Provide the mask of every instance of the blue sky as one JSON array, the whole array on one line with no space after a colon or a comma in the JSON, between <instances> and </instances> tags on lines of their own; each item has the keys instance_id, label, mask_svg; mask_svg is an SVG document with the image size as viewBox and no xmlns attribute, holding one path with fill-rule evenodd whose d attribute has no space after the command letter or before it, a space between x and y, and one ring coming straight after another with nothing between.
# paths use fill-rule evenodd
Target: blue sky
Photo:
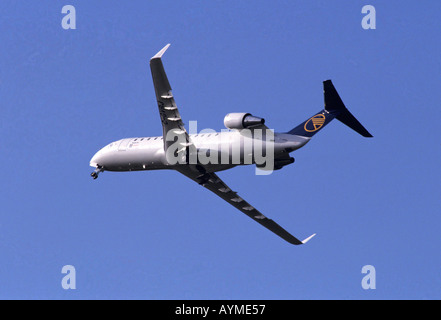
<instances>
[{"instance_id":1,"label":"blue sky","mask_svg":"<svg viewBox=\"0 0 441 320\"><path fill-rule=\"evenodd\" d=\"M0 174L0 298L109 299L441 299L440 214L439 123L441 48L439 40L441 3L434 1L256 1L111 1L51 1L2 1L0 5L0 106L1 169ZM104 173L94 182L90 176L89 160L99 148L123 137L154 136L162 134L148 62L151 57L168 42L172 44L163 59L183 121L198 120L198 128L223 129L223 117L230 112L248 112L265 118L268 125L278 131L288 131L323 107L322 80L332 79L346 105L375 137L367 140L335 120L323 130L306 147L293 153L296 163L268 176L255 176L253 167L239 167L218 175L260 211L300 238L317 232L317 236L303 247L291 246L197 184L175 172ZM377 30L363 30L361 8L367 4L376 6ZM76 30L63 30L61 9L66 3L76 6ZM76 267L77 290L63 290L61 269L65 264ZM373 265L376 269L376 290L362 290L362 266Z\"/></svg>"}]
</instances>

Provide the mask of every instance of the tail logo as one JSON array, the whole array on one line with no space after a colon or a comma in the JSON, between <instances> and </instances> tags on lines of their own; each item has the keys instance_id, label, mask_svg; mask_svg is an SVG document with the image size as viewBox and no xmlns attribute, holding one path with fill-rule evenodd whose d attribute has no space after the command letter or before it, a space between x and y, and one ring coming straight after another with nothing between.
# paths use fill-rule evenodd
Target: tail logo
<instances>
[{"instance_id":1,"label":"tail logo","mask_svg":"<svg viewBox=\"0 0 441 320\"><path fill-rule=\"evenodd\" d=\"M324 125L326 119L324 114L318 114L314 116L307 121L304 126L304 130L308 132L314 132L318 130Z\"/></svg>"}]
</instances>

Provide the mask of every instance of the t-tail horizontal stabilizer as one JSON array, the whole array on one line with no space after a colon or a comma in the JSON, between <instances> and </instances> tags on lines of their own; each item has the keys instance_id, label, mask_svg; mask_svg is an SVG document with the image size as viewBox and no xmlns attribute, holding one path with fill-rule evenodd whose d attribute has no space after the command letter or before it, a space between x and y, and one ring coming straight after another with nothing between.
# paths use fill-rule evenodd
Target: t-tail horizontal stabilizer
<instances>
[{"instance_id":1,"label":"t-tail horizontal stabilizer","mask_svg":"<svg viewBox=\"0 0 441 320\"><path fill-rule=\"evenodd\" d=\"M340 121L361 135L365 137L373 137L353 115L349 111L345 106L334 86L331 80L328 80L323 82L324 91L325 109L328 112L334 115L336 119Z\"/></svg>"},{"instance_id":2,"label":"t-tail horizontal stabilizer","mask_svg":"<svg viewBox=\"0 0 441 320\"><path fill-rule=\"evenodd\" d=\"M334 86L331 80L323 81L325 108L314 115L287 133L290 134L311 138L335 118L355 131L365 137L373 137L350 112L345 106Z\"/></svg>"}]
</instances>

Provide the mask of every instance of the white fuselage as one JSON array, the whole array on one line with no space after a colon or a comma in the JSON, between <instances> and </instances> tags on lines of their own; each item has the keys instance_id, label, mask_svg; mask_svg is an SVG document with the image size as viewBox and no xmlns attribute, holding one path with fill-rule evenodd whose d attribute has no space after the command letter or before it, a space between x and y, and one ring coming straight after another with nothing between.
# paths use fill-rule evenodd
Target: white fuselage
<instances>
[{"instance_id":1,"label":"white fuselage","mask_svg":"<svg viewBox=\"0 0 441 320\"><path fill-rule=\"evenodd\" d=\"M255 164L257 154L276 159L281 155L291 152L305 145L311 139L303 137L281 133L275 133L273 137L267 140L257 139L244 135L238 129L233 131L196 134L189 135L198 152L197 163L201 163L207 171L212 172L221 171L239 165ZM164 143L162 135L157 137L143 137L122 139L109 144L97 152L90 161L91 167L100 167L107 171L130 171L145 170L174 169L177 164L170 164L164 151Z\"/></svg>"}]
</instances>

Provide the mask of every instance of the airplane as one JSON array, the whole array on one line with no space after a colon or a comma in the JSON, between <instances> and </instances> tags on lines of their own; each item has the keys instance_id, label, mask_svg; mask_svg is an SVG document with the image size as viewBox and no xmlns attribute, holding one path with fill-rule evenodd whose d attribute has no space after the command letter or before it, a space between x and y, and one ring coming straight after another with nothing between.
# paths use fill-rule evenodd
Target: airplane
<instances>
[{"instance_id":1,"label":"airplane","mask_svg":"<svg viewBox=\"0 0 441 320\"><path fill-rule=\"evenodd\" d=\"M324 95L324 109L315 114L288 132L277 133L268 129L263 118L253 116L249 113L230 113L224 118L224 123L228 130L211 134L189 134L185 128L172 93L171 87L163 66L162 56L171 44L168 44L150 59L150 66L163 132L162 136L129 138L123 139L110 143L95 154L90 161L90 165L96 169L90 175L96 180L100 173L106 171L134 171L171 169L179 172L206 188L263 226L291 244L303 245L316 235L314 234L301 241L253 207L225 184L216 173L240 165L254 164L264 170L279 170L295 161L290 153L306 145L311 138L335 118L364 137L373 137L350 112L345 106L331 80L323 81ZM266 160L271 164L269 169L264 167L265 163L257 161L257 148L245 149L249 142L260 143L268 154ZM213 159L219 158L224 161L203 162L198 156L214 154ZM264 132L257 135L259 129ZM225 156L225 150L230 153ZM250 156L245 161L245 155Z\"/></svg>"}]
</instances>

